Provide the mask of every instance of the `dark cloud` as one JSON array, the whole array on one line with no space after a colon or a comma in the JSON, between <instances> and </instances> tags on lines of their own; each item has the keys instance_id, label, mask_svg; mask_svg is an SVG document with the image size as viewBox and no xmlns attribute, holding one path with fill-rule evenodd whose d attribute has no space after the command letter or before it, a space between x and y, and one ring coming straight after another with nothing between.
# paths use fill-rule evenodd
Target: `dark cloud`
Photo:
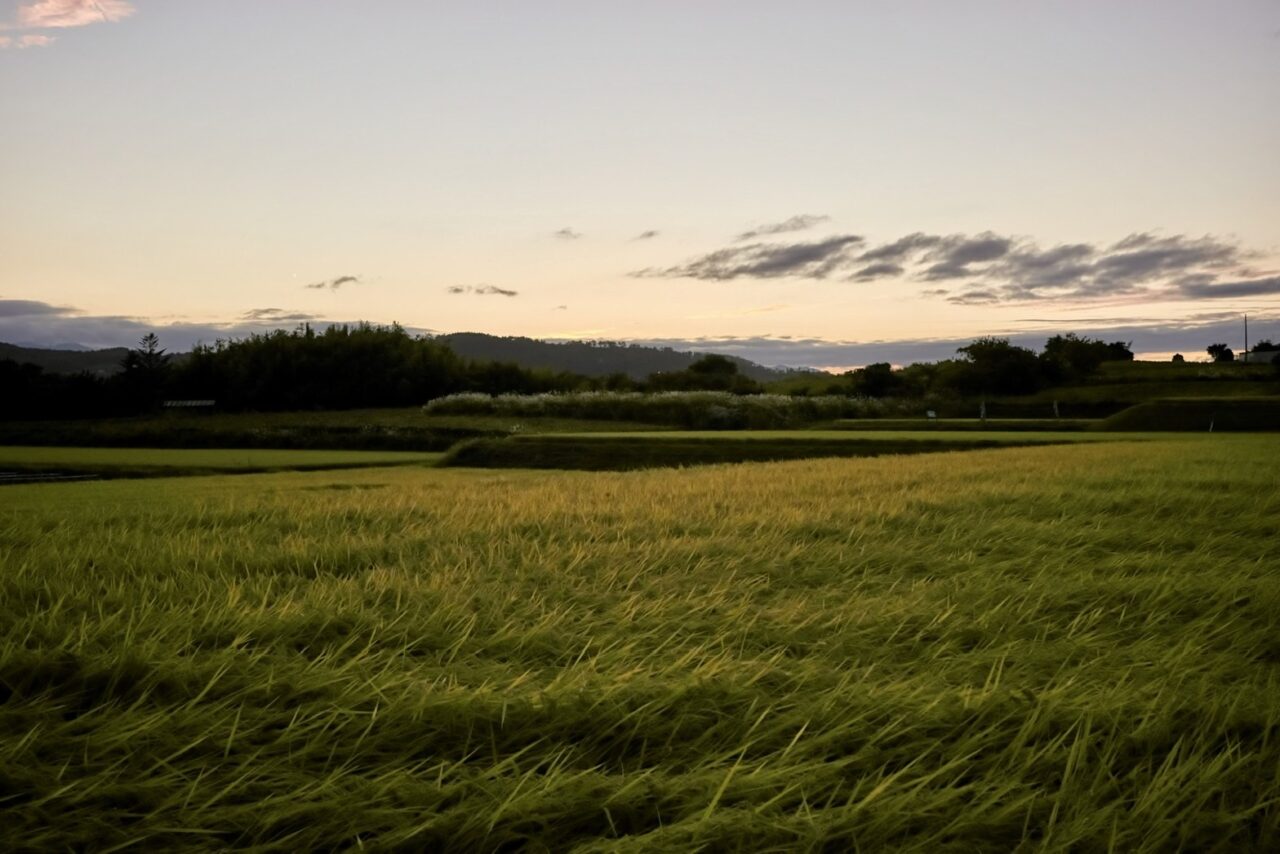
<instances>
[{"instance_id":1,"label":"dark cloud","mask_svg":"<svg viewBox=\"0 0 1280 854\"><path fill-rule=\"evenodd\" d=\"M953 236L939 239L936 244L925 252L923 260L929 263L920 275L927 280L934 280L971 277L981 272L981 268L975 269L972 265L994 261L1007 255L1013 246L1013 240L987 232L972 238L960 236Z\"/></svg>"},{"instance_id":2,"label":"dark cloud","mask_svg":"<svg viewBox=\"0 0 1280 854\"><path fill-rule=\"evenodd\" d=\"M633 240L640 241L653 239L659 236L660 232L656 230L646 230L635 237Z\"/></svg>"},{"instance_id":3,"label":"dark cloud","mask_svg":"<svg viewBox=\"0 0 1280 854\"><path fill-rule=\"evenodd\" d=\"M1192 239L1182 236L1176 236L1158 239L1148 234L1132 235L1115 244L1094 263L1097 276L1117 283L1144 282L1158 277L1178 274L1202 268L1221 269L1242 263L1244 256L1238 247L1208 238Z\"/></svg>"},{"instance_id":4,"label":"dark cloud","mask_svg":"<svg viewBox=\"0 0 1280 854\"><path fill-rule=\"evenodd\" d=\"M929 235L917 232L906 236L890 243L865 251L857 260L861 262L877 262L881 261L896 262L901 262L917 252L931 248L941 242L944 238L934 235Z\"/></svg>"},{"instance_id":5,"label":"dark cloud","mask_svg":"<svg viewBox=\"0 0 1280 854\"><path fill-rule=\"evenodd\" d=\"M41 301L0 299L0 317L7 318L46 316L63 316L76 313L74 309L52 305Z\"/></svg>"},{"instance_id":6,"label":"dark cloud","mask_svg":"<svg viewBox=\"0 0 1280 854\"><path fill-rule=\"evenodd\" d=\"M901 275L905 270L901 265L887 262L868 264L854 273L851 278L864 281L879 278Z\"/></svg>"},{"instance_id":7,"label":"dark cloud","mask_svg":"<svg viewBox=\"0 0 1280 854\"><path fill-rule=\"evenodd\" d=\"M1192 284L1184 284L1181 290L1183 295L1193 298L1238 298L1280 295L1280 275L1244 281L1212 282L1199 282Z\"/></svg>"},{"instance_id":8,"label":"dark cloud","mask_svg":"<svg viewBox=\"0 0 1280 854\"><path fill-rule=\"evenodd\" d=\"M781 244L768 244L758 243L718 250L679 266L662 269L649 268L630 274L635 277L688 278L717 281L739 278L767 278L790 277L822 279L849 263L854 256L854 250L865 241L862 237L854 235L842 235L811 243Z\"/></svg>"},{"instance_id":9,"label":"dark cloud","mask_svg":"<svg viewBox=\"0 0 1280 854\"><path fill-rule=\"evenodd\" d=\"M975 289L947 297L948 302L961 305L987 305L996 303L1000 301L1000 296L998 292L990 289ZM931 294L941 295L947 291L927 292Z\"/></svg>"},{"instance_id":10,"label":"dark cloud","mask_svg":"<svg viewBox=\"0 0 1280 854\"><path fill-rule=\"evenodd\" d=\"M552 233L554 237L565 240L575 240L579 239L583 236L582 233L574 231L572 228L566 227Z\"/></svg>"},{"instance_id":11,"label":"dark cloud","mask_svg":"<svg viewBox=\"0 0 1280 854\"><path fill-rule=\"evenodd\" d=\"M759 237L806 230L816 225L829 220L830 216L801 214L789 218L779 223L768 224L749 230L738 235L735 241L742 242L755 239Z\"/></svg>"},{"instance_id":12,"label":"dark cloud","mask_svg":"<svg viewBox=\"0 0 1280 854\"><path fill-rule=\"evenodd\" d=\"M330 280L321 281L305 285L306 289L318 290L323 289L336 290L348 284L359 284L361 281L361 276L343 275Z\"/></svg>"},{"instance_id":13,"label":"dark cloud","mask_svg":"<svg viewBox=\"0 0 1280 854\"><path fill-rule=\"evenodd\" d=\"M480 285L476 286L451 286L446 288L446 292L454 295L466 294L483 295L481 296L492 295L510 297L518 296L518 291L506 289L490 285Z\"/></svg>"},{"instance_id":14,"label":"dark cloud","mask_svg":"<svg viewBox=\"0 0 1280 854\"><path fill-rule=\"evenodd\" d=\"M1250 273L1245 264L1255 256L1237 245L1213 237L1159 236L1139 232L1107 246L1068 244L1045 250L1023 240L1006 257L982 270L982 278L966 296L977 302L987 291L1006 301L1029 301L1049 298L1075 300L1095 298L1133 297L1174 300L1253 296L1275 293L1275 274Z\"/></svg>"},{"instance_id":15,"label":"dark cloud","mask_svg":"<svg viewBox=\"0 0 1280 854\"><path fill-rule=\"evenodd\" d=\"M839 277L862 283L893 277L919 282L956 282L954 288L925 290L922 295L944 297L955 304L968 305L1046 300L1073 301L1120 298L1178 300L1275 296L1280 272L1248 266L1260 256L1235 243L1210 236L1132 234L1111 244L1064 244L1043 248L1030 239L993 233L939 235L916 232L878 246L864 247L860 237L845 236L809 243L731 245L679 266L641 270L632 276L719 280L789 276L816 279Z\"/></svg>"}]
</instances>

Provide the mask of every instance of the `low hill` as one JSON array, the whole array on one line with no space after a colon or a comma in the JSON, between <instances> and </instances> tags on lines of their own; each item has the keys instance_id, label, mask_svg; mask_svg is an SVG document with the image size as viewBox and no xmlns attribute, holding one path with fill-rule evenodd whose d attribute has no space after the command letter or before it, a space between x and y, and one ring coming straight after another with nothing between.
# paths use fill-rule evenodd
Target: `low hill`
<instances>
[{"instance_id":1,"label":"low hill","mask_svg":"<svg viewBox=\"0 0 1280 854\"><path fill-rule=\"evenodd\" d=\"M94 350L68 349L53 349L24 347L0 342L0 358L17 362L36 365L48 373L71 374L86 372L98 375L112 375L121 370L121 364L129 350L123 347Z\"/></svg>"},{"instance_id":2,"label":"low hill","mask_svg":"<svg viewBox=\"0 0 1280 854\"><path fill-rule=\"evenodd\" d=\"M595 377L623 373L635 379L642 379L656 372L682 371L706 354L610 341L550 341L519 337L503 337L480 333L465 332L440 335L435 339L446 344L460 356L474 360L513 362L525 368L564 371ZM738 357L726 356L737 365L740 373L752 379L763 382L777 381L790 375L791 371L769 368Z\"/></svg>"},{"instance_id":3,"label":"low hill","mask_svg":"<svg viewBox=\"0 0 1280 854\"><path fill-rule=\"evenodd\" d=\"M523 368L575 373L592 377L621 373L636 379L642 379L656 372L682 371L707 354L608 341L547 341L521 337L505 337L469 332L434 336L460 356L470 360L514 363ZM129 349L123 347L98 350L29 348L0 342L0 358L34 364L51 373L72 374L84 371L101 375L116 374ZM792 371L769 368L738 357L727 356L746 377L762 382L772 382L793 375Z\"/></svg>"}]
</instances>

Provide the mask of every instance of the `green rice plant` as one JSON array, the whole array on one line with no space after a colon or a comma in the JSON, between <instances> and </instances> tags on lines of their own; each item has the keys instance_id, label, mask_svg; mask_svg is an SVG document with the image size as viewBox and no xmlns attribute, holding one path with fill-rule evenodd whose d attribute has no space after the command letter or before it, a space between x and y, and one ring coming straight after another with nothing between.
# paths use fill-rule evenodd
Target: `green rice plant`
<instances>
[{"instance_id":1,"label":"green rice plant","mask_svg":"<svg viewBox=\"0 0 1280 854\"><path fill-rule=\"evenodd\" d=\"M1275 437L1214 435L911 455L604 473L402 467L8 487L0 494L0 846L7 850L178 848L490 850L823 850L1066 851L1275 850L1280 841L1280 460Z\"/></svg>"}]
</instances>

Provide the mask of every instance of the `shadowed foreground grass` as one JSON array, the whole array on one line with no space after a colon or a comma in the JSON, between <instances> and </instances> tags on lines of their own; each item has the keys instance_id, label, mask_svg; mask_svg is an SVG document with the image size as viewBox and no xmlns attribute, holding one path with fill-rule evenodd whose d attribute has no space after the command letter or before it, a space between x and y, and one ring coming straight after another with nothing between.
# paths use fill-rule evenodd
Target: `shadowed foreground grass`
<instances>
[{"instance_id":1,"label":"shadowed foreground grass","mask_svg":"<svg viewBox=\"0 0 1280 854\"><path fill-rule=\"evenodd\" d=\"M1222 436L1220 441L1146 441L608 474L393 469L9 487L0 510L0 848L61 849L118 846L297 850L353 846L433 850L905 849L910 850L1263 850L1280 844L1280 443L1271 438Z\"/></svg>"}]
</instances>

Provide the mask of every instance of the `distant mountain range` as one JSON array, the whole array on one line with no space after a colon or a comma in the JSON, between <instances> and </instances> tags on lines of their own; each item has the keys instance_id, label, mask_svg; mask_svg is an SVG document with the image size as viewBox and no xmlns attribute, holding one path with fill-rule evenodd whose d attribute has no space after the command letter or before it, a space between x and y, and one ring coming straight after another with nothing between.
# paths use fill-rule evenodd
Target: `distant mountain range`
<instances>
[{"instance_id":1,"label":"distant mountain range","mask_svg":"<svg viewBox=\"0 0 1280 854\"><path fill-rule=\"evenodd\" d=\"M595 377L621 372L639 380L653 373L683 370L706 354L618 342L598 341L545 341L522 337L502 337L479 333L455 333L434 336L460 356L468 360L511 362L525 368L564 371ZM66 374L82 372L109 375L119 371L128 349L122 347L98 350L74 349L79 345L63 345L65 349L36 348L0 343L0 358L36 365L49 372ZM739 357L729 356L743 374L757 381L770 382L798 373L790 369L769 368Z\"/></svg>"},{"instance_id":2,"label":"distant mountain range","mask_svg":"<svg viewBox=\"0 0 1280 854\"><path fill-rule=\"evenodd\" d=\"M456 353L466 359L511 362L526 368L565 371L594 377L622 373L641 380L653 373L684 370L707 353L702 353L609 341L546 341L522 337L501 337L480 333L453 333L435 336L435 340L445 343ZM766 367L739 357L726 356L739 367L739 372L755 380L767 382L784 378L797 372L793 370Z\"/></svg>"},{"instance_id":3,"label":"distant mountain range","mask_svg":"<svg viewBox=\"0 0 1280 854\"><path fill-rule=\"evenodd\" d=\"M100 375L111 375L121 370L121 364L128 352L128 348L121 347L96 350L85 349L76 345L63 345L59 348L42 348L21 346L0 342L0 358L22 363L35 364L49 373L70 374L85 372Z\"/></svg>"}]
</instances>

